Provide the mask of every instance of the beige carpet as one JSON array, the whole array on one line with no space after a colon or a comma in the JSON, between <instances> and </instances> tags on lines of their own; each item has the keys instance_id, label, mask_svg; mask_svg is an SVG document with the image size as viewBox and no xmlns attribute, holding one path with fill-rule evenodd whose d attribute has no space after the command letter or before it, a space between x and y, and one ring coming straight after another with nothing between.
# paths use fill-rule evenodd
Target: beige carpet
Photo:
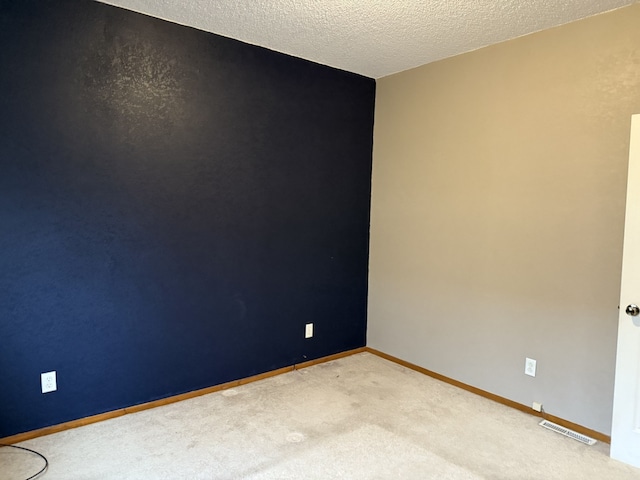
<instances>
[{"instance_id":1,"label":"beige carpet","mask_svg":"<svg viewBox=\"0 0 640 480\"><path fill-rule=\"evenodd\" d=\"M25 442L20 445L37 450L49 458L49 471L40 478L47 480L70 479L387 479L490 480L509 479L640 479L640 471L608 458L608 445L600 443L590 447L537 426L538 419L437 381L367 353L363 353L225 391ZM0 449L0 480L21 480L38 471L43 461L26 453Z\"/></svg>"}]
</instances>

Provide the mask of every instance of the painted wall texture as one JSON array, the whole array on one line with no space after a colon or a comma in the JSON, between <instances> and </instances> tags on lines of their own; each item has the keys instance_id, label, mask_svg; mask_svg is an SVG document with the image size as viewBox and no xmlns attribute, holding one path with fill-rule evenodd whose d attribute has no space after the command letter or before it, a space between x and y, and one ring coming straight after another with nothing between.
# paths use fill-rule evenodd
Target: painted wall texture
<instances>
[{"instance_id":1,"label":"painted wall texture","mask_svg":"<svg viewBox=\"0 0 640 480\"><path fill-rule=\"evenodd\" d=\"M455 379L526 405L539 400L548 412L606 434L610 433L630 118L640 107L640 5L633 6L510 41L381 79L377 83L372 194L368 345ZM538 361L536 378L523 375L526 356Z\"/></svg>"},{"instance_id":2,"label":"painted wall texture","mask_svg":"<svg viewBox=\"0 0 640 480\"><path fill-rule=\"evenodd\" d=\"M365 345L370 180L375 81L92 1L82 0L30 1L0 2L0 437L213 385ZM58 372L58 392L40 394L40 372ZM304 324L315 323L315 338L304 340Z\"/></svg>"}]
</instances>

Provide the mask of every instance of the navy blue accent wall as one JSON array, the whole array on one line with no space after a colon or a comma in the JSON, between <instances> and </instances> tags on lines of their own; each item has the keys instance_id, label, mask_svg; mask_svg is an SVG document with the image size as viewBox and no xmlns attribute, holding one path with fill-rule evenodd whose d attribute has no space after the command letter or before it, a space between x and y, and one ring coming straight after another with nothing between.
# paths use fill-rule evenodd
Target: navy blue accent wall
<instances>
[{"instance_id":1,"label":"navy blue accent wall","mask_svg":"<svg viewBox=\"0 0 640 480\"><path fill-rule=\"evenodd\" d=\"M0 435L6 436L237 379L365 345L371 159L375 82L370 79L88 0L2 0L0 6ZM40 372L58 371L58 392L40 394ZM304 340L304 323L315 323L315 338Z\"/></svg>"}]
</instances>

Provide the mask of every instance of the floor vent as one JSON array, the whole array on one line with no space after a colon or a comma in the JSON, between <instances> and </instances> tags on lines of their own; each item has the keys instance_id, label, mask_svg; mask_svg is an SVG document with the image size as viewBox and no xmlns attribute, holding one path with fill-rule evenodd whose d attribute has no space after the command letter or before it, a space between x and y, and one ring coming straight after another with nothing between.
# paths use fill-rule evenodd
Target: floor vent
<instances>
[{"instance_id":1,"label":"floor vent","mask_svg":"<svg viewBox=\"0 0 640 480\"><path fill-rule=\"evenodd\" d=\"M545 420L543 420L538 424L543 427L561 434L588 445L594 445L596 442L596 440L561 426L555 423Z\"/></svg>"}]
</instances>

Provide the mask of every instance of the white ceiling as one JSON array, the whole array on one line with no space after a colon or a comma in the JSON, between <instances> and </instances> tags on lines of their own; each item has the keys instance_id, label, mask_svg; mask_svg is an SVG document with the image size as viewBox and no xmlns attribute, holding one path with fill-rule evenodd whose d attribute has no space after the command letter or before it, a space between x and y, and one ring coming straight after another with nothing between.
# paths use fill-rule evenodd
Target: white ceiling
<instances>
[{"instance_id":1,"label":"white ceiling","mask_svg":"<svg viewBox=\"0 0 640 480\"><path fill-rule=\"evenodd\" d=\"M377 78L482 47L634 3L639 0L268 0L100 0L107 3L218 34L373 78Z\"/></svg>"}]
</instances>

